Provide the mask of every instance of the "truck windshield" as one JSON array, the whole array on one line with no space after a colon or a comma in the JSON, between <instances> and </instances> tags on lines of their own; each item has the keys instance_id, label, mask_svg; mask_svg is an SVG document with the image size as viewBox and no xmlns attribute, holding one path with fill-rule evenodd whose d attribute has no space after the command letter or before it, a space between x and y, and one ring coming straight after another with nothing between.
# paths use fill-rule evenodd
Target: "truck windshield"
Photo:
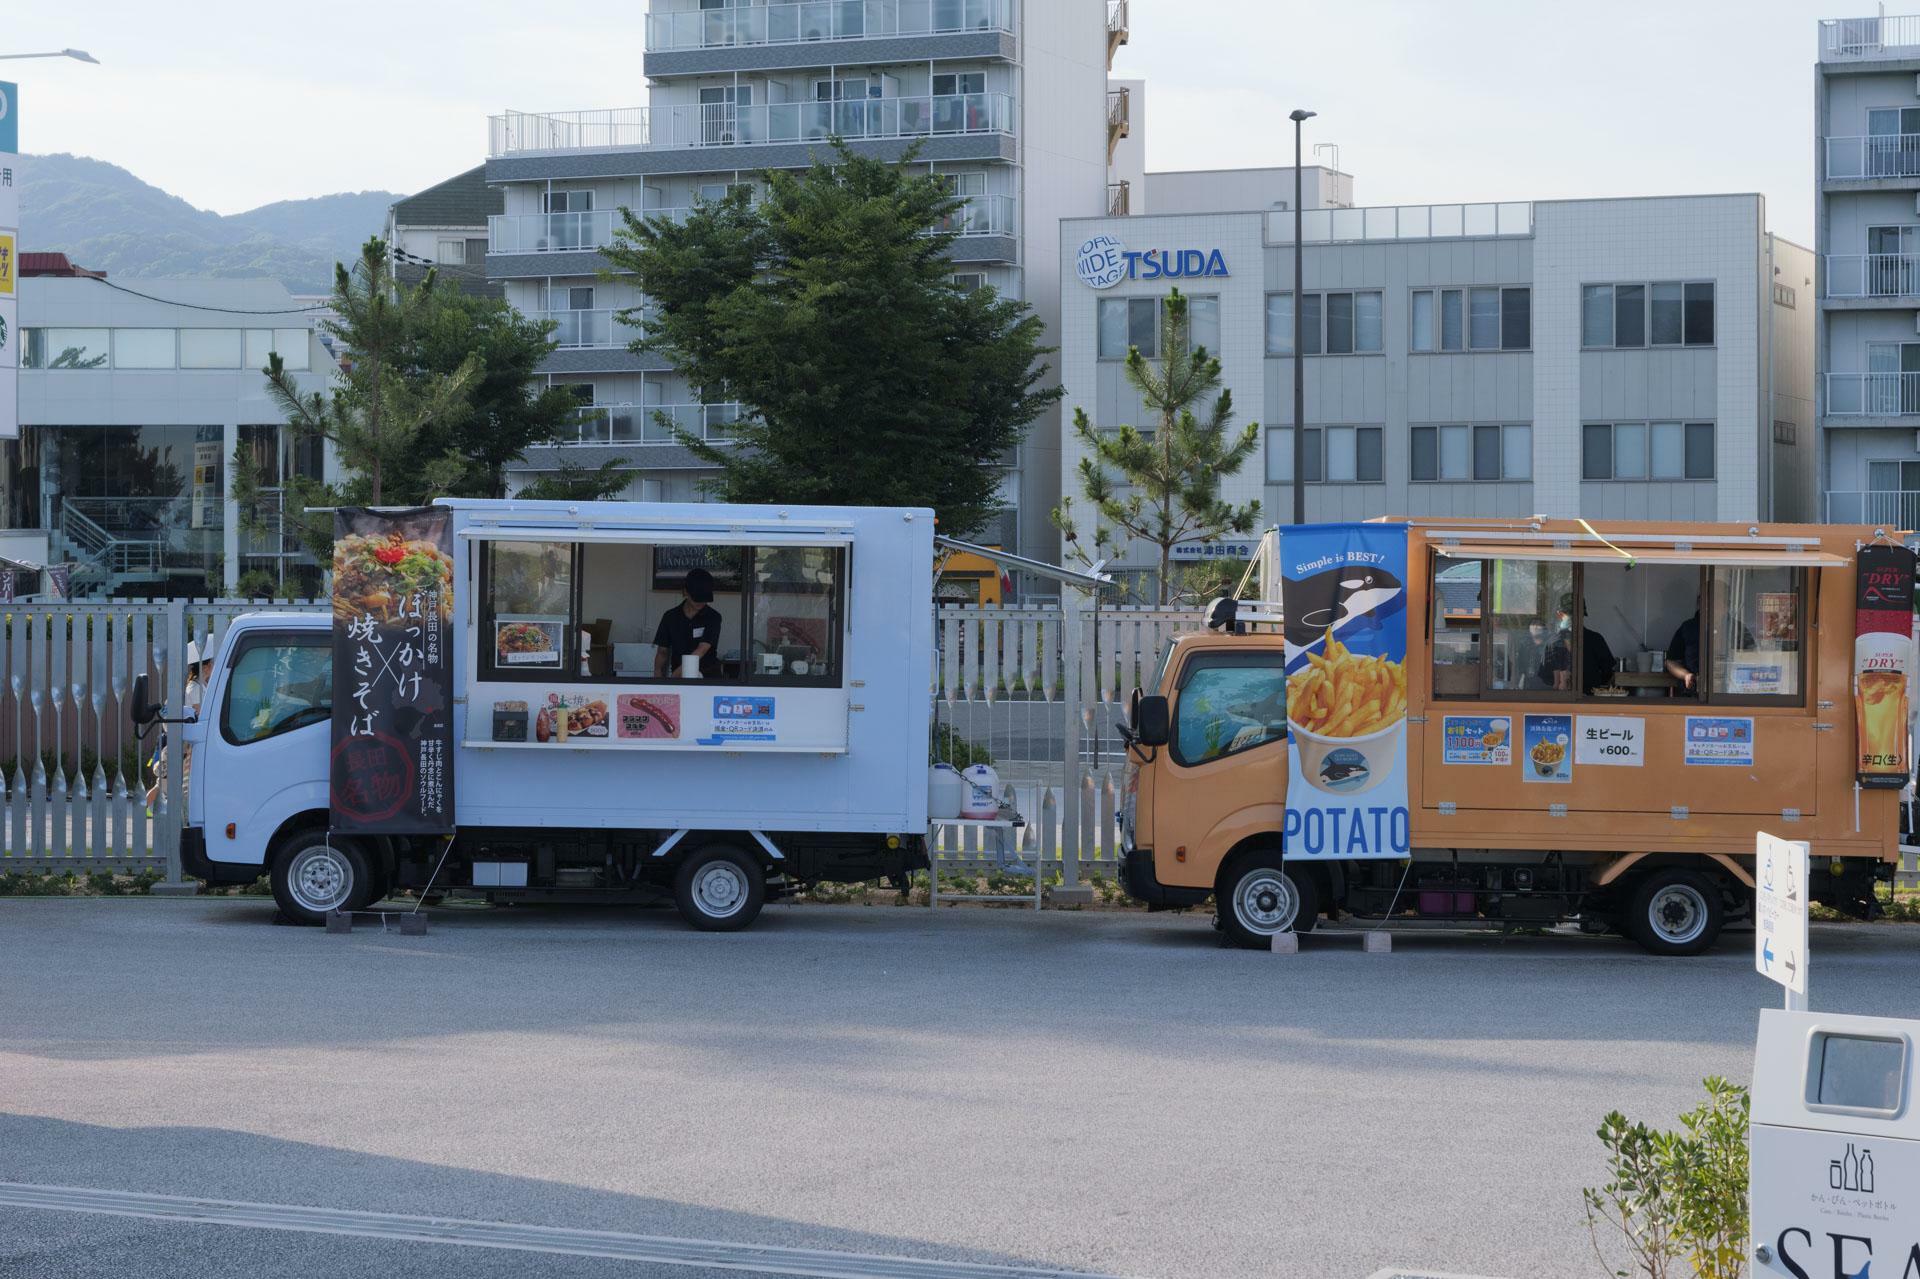
<instances>
[{"instance_id":1,"label":"truck windshield","mask_svg":"<svg viewBox=\"0 0 1920 1279\"><path fill-rule=\"evenodd\" d=\"M246 641L234 662L221 709L221 732L227 741L242 746L312 724L327 723L331 717L332 658L326 635L320 634L308 637L267 637Z\"/></svg>"}]
</instances>

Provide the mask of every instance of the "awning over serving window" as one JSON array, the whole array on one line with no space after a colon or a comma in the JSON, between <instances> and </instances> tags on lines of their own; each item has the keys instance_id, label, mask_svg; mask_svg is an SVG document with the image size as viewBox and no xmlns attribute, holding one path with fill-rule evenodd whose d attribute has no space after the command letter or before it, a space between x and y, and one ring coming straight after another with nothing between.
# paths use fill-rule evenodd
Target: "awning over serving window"
<instances>
[{"instance_id":1,"label":"awning over serving window","mask_svg":"<svg viewBox=\"0 0 1920 1279\"><path fill-rule=\"evenodd\" d=\"M1621 547L1634 563L1761 568L1784 567L1846 567L1852 563L1850 557L1813 548L1735 547L1701 547L1685 550L1673 547L1625 547ZM1436 544L1435 549L1444 558L1464 560L1518 559L1563 562L1610 563L1623 565L1629 561L1620 552L1605 546L1585 544L1564 546L1518 542L1501 544L1485 543Z\"/></svg>"},{"instance_id":2,"label":"awning over serving window","mask_svg":"<svg viewBox=\"0 0 1920 1279\"><path fill-rule=\"evenodd\" d=\"M653 545L838 547L852 545L851 527L841 525L799 526L786 522L766 527L727 525L646 525L628 522L585 524L554 522L519 521L469 526L456 535L465 540L492 541L610 543Z\"/></svg>"}]
</instances>

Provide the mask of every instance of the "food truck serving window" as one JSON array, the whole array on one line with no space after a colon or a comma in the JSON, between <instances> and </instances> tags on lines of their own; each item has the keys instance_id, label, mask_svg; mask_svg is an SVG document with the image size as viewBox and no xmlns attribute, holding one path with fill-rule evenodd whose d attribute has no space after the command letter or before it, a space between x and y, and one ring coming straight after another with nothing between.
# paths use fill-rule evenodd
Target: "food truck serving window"
<instances>
[{"instance_id":1,"label":"food truck serving window","mask_svg":"<svg viewBox=\"0 0 1920 1279\"><path fill-rule=\"evenodd\" d=\"M1809 566L1823 566L1832 556L1754 552L1688 555L1666 547L1629 560L1615 552L1580 547L1535 551L1531 548L1442 548L1433 560L1428 625L1435 697L1600 702L1675 699L1724 704L1804 705Z\"/></svg>"},{"instance_id":2,"label":"food truck serving window","mask_svg":"<svg viewBox=\"0 0 1920 1279\"><path fill-rule=\"evenodd\" d=\"M525 541L488 539L480 544L480 678L494 682L678 683L695 678L712 683L798 687L837 687L841 684L847 552L842 546L650 543L623 541Z\"/></svg>"}]
</instances>

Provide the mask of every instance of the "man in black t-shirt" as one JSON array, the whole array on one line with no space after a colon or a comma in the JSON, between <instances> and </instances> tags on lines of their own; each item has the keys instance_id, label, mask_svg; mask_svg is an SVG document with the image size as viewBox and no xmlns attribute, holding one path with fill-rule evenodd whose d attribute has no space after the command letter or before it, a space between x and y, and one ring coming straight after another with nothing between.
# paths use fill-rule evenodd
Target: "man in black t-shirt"
<instances>
[{"instance_id":1,"label":"man in black t-shirt","mask_svg":"<svg viewBox=\"0 0 1920 1279\"><path fill-rule=\"evenodd\" d=\"M721 615L710 606L714 595L714 581L711 573L701 567L688 571L683 584L683 601L663 614L654 638L656 678L679 678L684 657L691 655L699 658L701 678L714 678L721 672L716 652L722 622Z\"/></svg>"}]
</instances>

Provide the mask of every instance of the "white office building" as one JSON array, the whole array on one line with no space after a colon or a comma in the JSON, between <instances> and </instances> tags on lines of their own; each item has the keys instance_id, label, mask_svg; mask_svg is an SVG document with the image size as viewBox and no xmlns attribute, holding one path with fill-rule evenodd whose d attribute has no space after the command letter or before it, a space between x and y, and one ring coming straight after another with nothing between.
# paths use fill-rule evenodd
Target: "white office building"
<instances>
[{"instance_id":1,"label":"white office building","mask_svg":"<svg viewBox=\"0 0 1920 1279\"><path fill-rule=\"evenodd\" d=\"M1816 80L1816 245L1819 255L1816 358L1819 378L1819 454L1827 519L1920 527L1920 198L1920 15L1826 20L1820 23Z\"/></svg>"},{"instance_id":2,"label":"white office building","mask_svg":"<svg viewBox=\"0 0 1920 1279\"><path fill-rule=\"evenodd\" d=\"M277 351L305 395L337 386L337 367L314 328L315 314L274 281L239 279L110 280L68 266L57 254L28 256L59 262L19 281L23 357L19 377L20 439L0 444L0 527L9 558L74 565L73 588L77 595L204 595L231 592L251 569L269 573L277 588L308 595L318 587L319 573L292 536L281 536L276 503L279 482L294 474L331 479L332 461L321 443L297 440L268 394L261 369ZM242 449L268 479L261 518L272 530L260 534L244 527L232 493L231 459Z\"/></svg>"},{"instance_id":3,"label":"white office building","mask_svg":"<svg viewBox=\"0 0 1920 1279\"><path fill-rule=\"evenodd\" d=\"M598 276L622 209L671 217L773 168L805 167L838 135L860 153L891 160L917 143L919 163L947 177L964 200L953 255L955 276L1028 300L1052 331L1059 294L1058 224L1063 217L1097 214L1128 195L1108 170L1113 149L1129 134L1133 94L1107 80L1113 52L1127 37L1127 0L860 0L771 4L752 0L650 0L644 65L649 88L646 105L559 113L506 113L491 119L486 181L504 192L504 211L489 220L487 270L521 311L553 320L561 347L543 370L552 382L575 388L584 408L567 444L531 453L525 471L618 458L633 469L631 496L671 500L698 497L697 461L654 421L660 412L693 434L724 442L738 406L706 403L666 361L626 350L634 336L615 316L642 301L633 286ZM1049 539L1046 516L1057 494L1059 424L1050 416L1007 461L1002 491L1011 513L993 537L1008 545L1043 546Z\"/></svg>"},{"instance_id":4,"label":"white office building","mask_svg":"<svg viewBox=\"0 0 1920 1279\"><path fill-rule=\"evenodd\" d=\"M1810 251L1769 234L1758 194L1305 210L1302 290L1308 519L1459 515L1698 520L1813 519ZM1066 390L1061 471L1071 492L1080 451L1070 427L1077 408L1099 429L1152 425L1123 370L1129 345L1156 355L1158 300L1176 286L1192 300L1193 340L1220 355L1239 421L1262 424L1262 452L1221 488L1232 502L1259 500L1269 520L1292 517L1293 213L1262 197L1248 212L1157 213L1153 207L1204 208L1221 189L1261 192L1257 175L1204 175L1198 195L1171 176L1144 216L1070 219L1061 225L1060 369ZM1119 567L1141 569L1152 557L1136 546Z\"/></svg>"}]
</instances>

